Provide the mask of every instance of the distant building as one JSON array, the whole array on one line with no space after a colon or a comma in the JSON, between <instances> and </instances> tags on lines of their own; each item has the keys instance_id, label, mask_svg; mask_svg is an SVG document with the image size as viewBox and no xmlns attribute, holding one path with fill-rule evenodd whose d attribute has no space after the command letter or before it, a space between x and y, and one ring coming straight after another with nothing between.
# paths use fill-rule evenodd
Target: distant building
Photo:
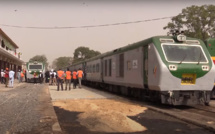
<instances>
[{"instance_id":1,"label":"distant building","mask_svg":"<svg viewBox=\"0 0 215 134\"><path fill-rule=\"evenodd\" d=\"M17 71L22 69L22 64L23 66L24 62L21 58L21 54L22 55L19 51L18 53L18 49L19 47L3 32L0 28L0 71L1 69L5 70L6 68L13 69L16 73Z\"/></svg>"}]
</instances>

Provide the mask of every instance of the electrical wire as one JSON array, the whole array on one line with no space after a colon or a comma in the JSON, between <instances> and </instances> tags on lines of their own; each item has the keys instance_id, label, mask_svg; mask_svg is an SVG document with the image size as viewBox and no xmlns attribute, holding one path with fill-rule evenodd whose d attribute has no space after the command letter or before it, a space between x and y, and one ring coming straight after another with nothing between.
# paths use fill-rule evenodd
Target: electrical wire
<instances>
[{"instance_id":1,"label":"electrical wire","mask_svg":"<svg viewBox=\"0 0 215 134\"><path fill-rule=\"evenodd\" d=\"M70 29L85 28L89 28L104 27L111 26L124 25L129 24L140 23L154 21L162 20L167 19L174 17L175 16L169 16L171 17L167 17L157 18L144 20L134 21L125 22L115 23L107 24L95 25L91 25L75 26L67 26L69 27L62 26L46 27L42 27L26 26L11 25L5 24L0 24L2 26L8 27L19 28L34 29Z\"/></svg>"}]
</instances>

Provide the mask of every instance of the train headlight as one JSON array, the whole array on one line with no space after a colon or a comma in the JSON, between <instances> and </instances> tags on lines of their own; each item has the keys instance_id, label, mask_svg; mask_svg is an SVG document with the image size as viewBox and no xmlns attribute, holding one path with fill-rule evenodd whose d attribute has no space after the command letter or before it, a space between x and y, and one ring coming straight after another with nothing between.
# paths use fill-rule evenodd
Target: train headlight
<instances>
[{"instance_id":1,"label":"train headlight","mask_svg":"<svg viewBox=\"0 0 215 134\"><path fill-rule=\"evenodd\" d=\"M178 70L177 69L177 66L175 65L169 65L169 70L174 71Z\"/></svg>"},{"instance_id":2,"label":"train headlight","mask_svg":"<svg viewBox=\"0 0 215 134\"><path fill-rule=\"evenodd\" d=\"M211 68L207 65L202 65L202 70L205 71L209 71L209 68Z\"/></svg>"}]
</instances>

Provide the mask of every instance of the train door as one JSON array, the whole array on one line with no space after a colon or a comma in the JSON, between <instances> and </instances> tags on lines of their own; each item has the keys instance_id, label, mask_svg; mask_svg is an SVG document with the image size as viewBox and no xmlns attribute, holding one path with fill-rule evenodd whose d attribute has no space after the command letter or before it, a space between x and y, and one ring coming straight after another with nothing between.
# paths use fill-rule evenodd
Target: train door
<instances>
[{"instance_id":1,"label":"train door","mask_svg":"<svg viewBox=\"0 0 215 134\"><path fill-rule=\"evenodd\" d=\"M150 45L145 45L143 48L143 80L144 88L146 88L147 90L148 86L148 46Z\"/></svg>"}]
</instances>

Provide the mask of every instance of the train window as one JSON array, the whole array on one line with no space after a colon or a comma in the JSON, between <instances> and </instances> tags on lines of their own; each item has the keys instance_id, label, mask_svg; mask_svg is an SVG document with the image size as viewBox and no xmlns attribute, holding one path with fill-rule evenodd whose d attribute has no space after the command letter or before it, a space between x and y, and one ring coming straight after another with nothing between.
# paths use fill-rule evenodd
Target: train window
<instances>
[{"instance_id":1,"label":"train window","mask_svg":"<svg viewBox=\"0 0 215 134\"><path fill-rule=\"evenodd\" d=\"M29 69L42 69L42 65L29 65Z\"/></svg>"},{"instance_id":2,"label":"train window","mask_svg":"<svg viewBox=\"0 0 215 134\"><path fill-rule=\"evenodd\" d=\"M170 62L183 63L206 63L208 62L207 57L206 57L204 52L201 46L197 45L193 45L173 44L162 44L162 46L165 56L166 60Z\"/></svg>"},{"instance_id":3,"label":"train window","mask_svg":"<svg viewBox=\"0 0 215 134\"><path fill-rule=\"evenodd\" d=\"M119 77L124 77L124 54L120 54L119 57Z\"/></svg>"},{"instance_id":4,"label":"train window","mask_svg":"<svg viewBox=\"0 0 215 134\"><path fill-rule=\"evenodd\" d=\"M111 76L112 70L112 60L111 59L107 60L109 61L109 76Z\"/></svg>"},{"instance_id":5,"label":"train window","mask_svg":"<svg viewBox=\"0 0 215 134\"><path fill-rule=\"evenodd\" d=\"M89 72L92 73L92 65L90 65L89 68Z\"/></svg>"},{"instance_id":6,"label":"train window","mask_svg":"<svg viewBox=\"0 0 215 134\"><path fill-rule=\"evenodd\" d=\"M105 60L105 67L104 65L105 69L105 76L107 76L107 60Z\"/></svg>"},{"instance_id":7,"label":"train window","mask_svg":"<svg viewBox=\"0 0 215 134\"><path fill-rule=\"evenodd\" d=\"M88 68L88 72L91 73L91 65L89 65Z\"/></svg>"},{"instance_id":8,"label":"train window","mask_svg":"<svg viewBox=\"0 0 215 134\"><path fill-rule=\"evenodd\" d=\"M131 70L132 65L131 67L131 61L127 61L127 70Z\"/></svg>"},{"instance_id":9,"label":"train window","mask_svg":"<svg viewBox=\"0 0 215 134\"><path fill-rule=\"evenodd\" d=\"M96 72L99 72L99 64L96 64Z\"/></svg>"},{"instance_id":10,"label":"train window","mask_svg":"<svg viewBox=\"0 0 215 134\"><path fill-rule=\"evenodd\" d=\"M95 73L95 65L93 65L93 73Z\"/></svg>"},{"instance_id":11,"label":"train window","mask_svg":"<svg viewBox=\"0 0 215 134\"><path fill-rule=\"evenodd\" d=\"M86 66L86 70L84 71L88 72L89 70L89 66Z\"/></svg>"}]
</instances>

